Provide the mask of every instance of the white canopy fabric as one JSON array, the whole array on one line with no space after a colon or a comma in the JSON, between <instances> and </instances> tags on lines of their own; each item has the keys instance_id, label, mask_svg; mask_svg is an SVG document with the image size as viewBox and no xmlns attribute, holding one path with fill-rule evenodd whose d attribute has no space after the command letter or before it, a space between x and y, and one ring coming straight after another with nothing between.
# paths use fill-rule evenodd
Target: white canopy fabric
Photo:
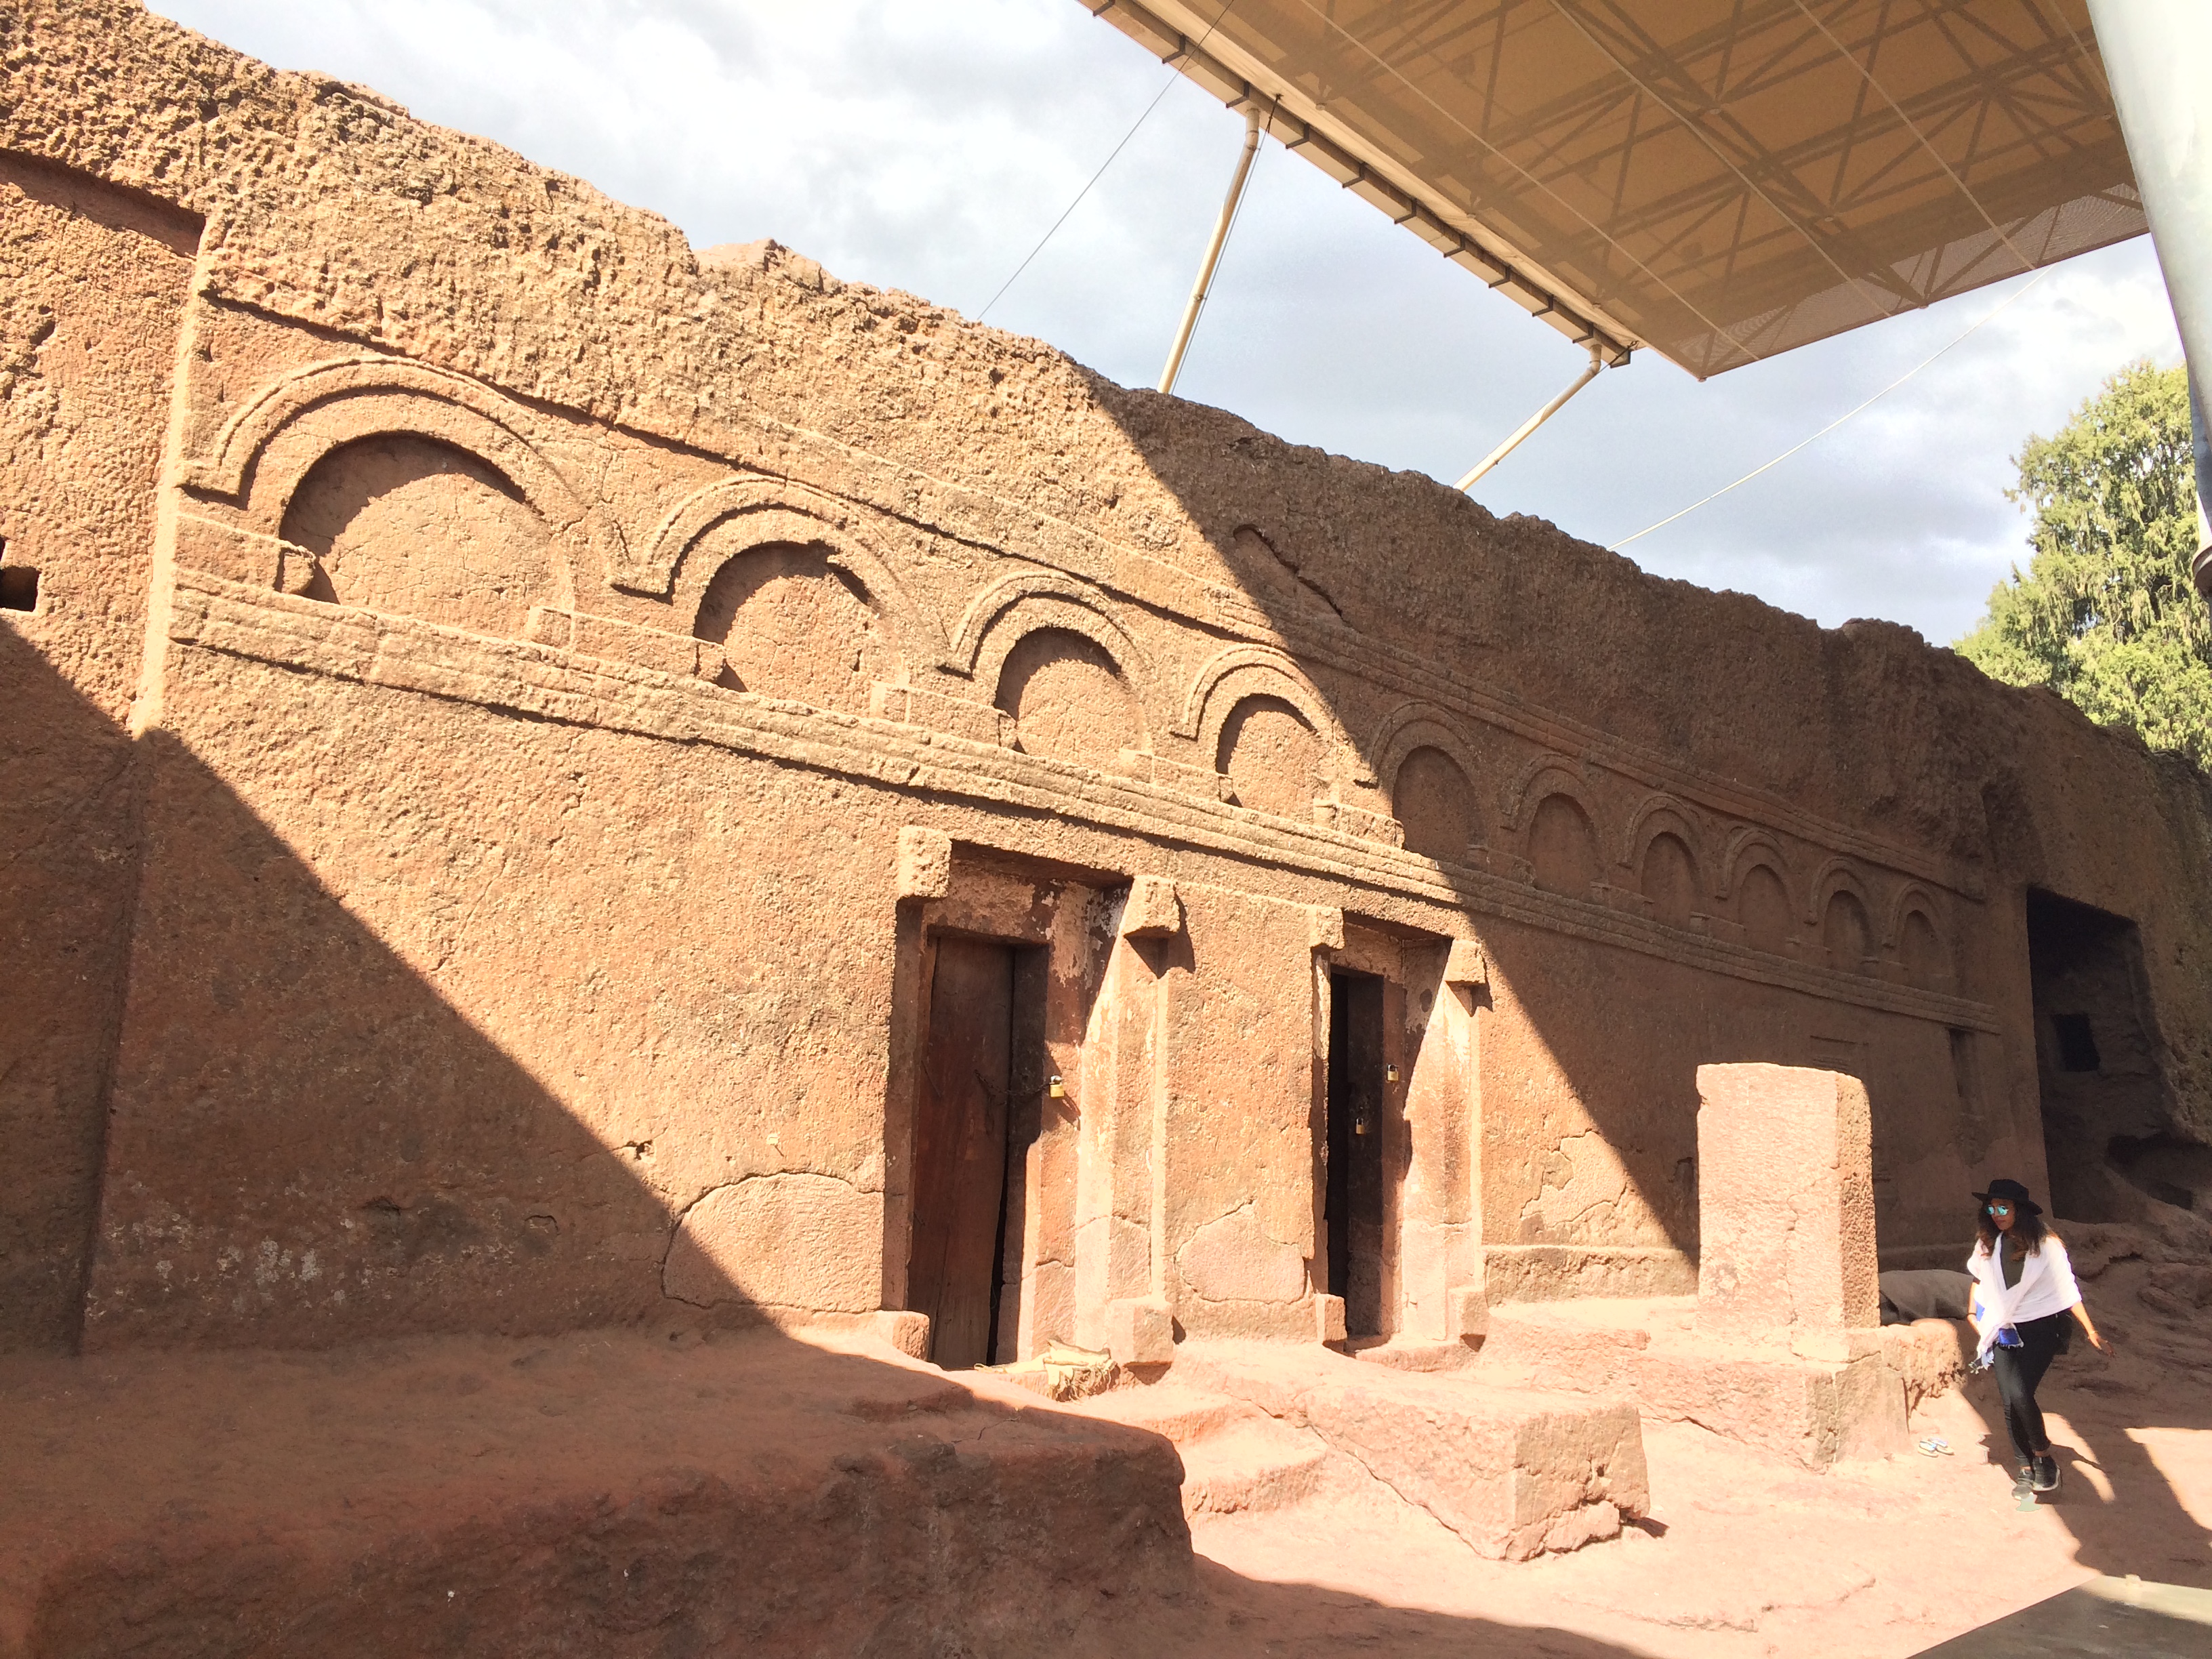
<instances>
[{"instance_id":1,"label":"white canopy fabric","mask_svg":"<svg viewBox=\"0 0 2212 1659\"><path fill-rule=\"evenodd\" d=\"M1086 6L1233 106L1261 105L1273 136L1529 311L1615 362L1647 346L1701 378L2145 232L2147 224L2084 0L1083 0Z\"/></svg>"}]
</instances>

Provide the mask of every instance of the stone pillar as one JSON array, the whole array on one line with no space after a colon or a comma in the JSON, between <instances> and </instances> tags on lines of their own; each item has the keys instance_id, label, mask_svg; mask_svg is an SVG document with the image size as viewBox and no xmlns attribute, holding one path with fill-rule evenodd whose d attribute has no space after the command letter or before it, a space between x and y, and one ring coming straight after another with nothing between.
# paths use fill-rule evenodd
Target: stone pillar
<instances>
[{"instance_id":1,"label":"stone pillar","mask_svg":"<svg viewBox=\"0 0 2212 1659\"><path fill-rule=\"evenodd\" d=\"M1481 1270L1479 1231L1474 1224L1476 1132L1474 1106L1474 1014L1468 988L1465 952L1441 943L1427 949L1405 949L1407 1080L1404 1109L1411 1153L1402 1194L1401 1336L1424 1342L1447 1342L1482 1331L1479 1311L1469 1331L1467 1305L1455 1293L1474 1289L1479 1301Z\"/></svg>"},{"instance_id":2,"label":"stone pillar","mask_svg":"<svg viewBox=\"0 0 2212 1659\"><path fill-rule=\"evenodd\" d=\"M1781 1343L1802 1358L1848 1361L1871 1351L1879 1328L1878 1273L1871 1174L1870 1113L1864 1085L1847 1074L1767 1064L1731 1064L1699 1066L1698 1136L1700 1243L1697 1323L1698 1334L1726 1340Z\"/></svg>"},{"instance_id":3,"label":"stone pillar","mask_svg":"<svg viewBox=\"0 0 2212 1659\"><path fill-rule=\"evenodd\" d=\"M1106 948L1106 968L1084 1035L1075 1207L1075 1340L1085 1347L1113 1347L1118 1358L1133 1358L1139 1346L1152 1358L1153 1344L1132 1334L1152 1325L1124 1306L1159 1292L1152 1196L1152 1122L1159 1105L1159 1022L1163 990L1154 965L1160 943L1182 930L1182 910L1171 883L1145 876L1125 897Z\"/></svg>"}]
</instances>

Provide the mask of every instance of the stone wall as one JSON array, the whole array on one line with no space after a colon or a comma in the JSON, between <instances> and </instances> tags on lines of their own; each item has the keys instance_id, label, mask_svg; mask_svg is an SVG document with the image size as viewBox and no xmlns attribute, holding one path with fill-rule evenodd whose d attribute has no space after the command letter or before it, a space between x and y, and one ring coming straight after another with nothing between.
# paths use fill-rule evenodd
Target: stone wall
<instances>
[{"instance_id":1,"label":"stone wall","mask_svg":"<svg viewBox=\"0 0 2212 1659\"><path fill-rule=\"evenodd\" d=\"M1008 1346L1103 1335L1111 1303L1164 1297L1184 1329L1309 1335L1322 1278L1330 970L1385 981L1382 1327L1441 1339L1486 1298L1688 1289L1696 1251L1696 1066L1757 1060L1850 1072L1869 1087L1881 1244L1899 1260L1956 1243L1978 1176L2044 1177L2027 890L2132 918L2178 1138L2212 1139L2209 796L2203 779L1885 623L1825 630L1747 599L1659 580L1543 523L1498 517L1435 483L1286 446L1220 412L1109 385L1057 354L905 296L842 283L773 244L694 254L673 228L480 141L419 125L371 92L266 69L111 0L0 16L0 183L11 283L0 304L4 561L40 563L40 611L0 617L10 721L0 823L16 871L0 902L6 971L47 1004L0 1035L0 1113L40 1153L1 1205L0 1336L9 1342L317 1341L431 1328L542 1329L637 1318L670 1297L737 1316L842 1318L903 1303L933 939L960 933L1042 954L1012 1100L998 1315Z\"/></svg>"}]
</instances>

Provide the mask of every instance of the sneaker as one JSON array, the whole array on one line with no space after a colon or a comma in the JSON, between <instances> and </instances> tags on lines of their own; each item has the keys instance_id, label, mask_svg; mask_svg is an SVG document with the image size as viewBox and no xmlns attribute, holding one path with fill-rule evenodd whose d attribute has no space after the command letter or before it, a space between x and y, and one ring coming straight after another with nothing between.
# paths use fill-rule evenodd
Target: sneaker
<instances>
[{"instance_id":1,"label":"sneaker","mask_svg":"<svg viewBox=\"0 0 2212 1659\"><path fill-rule=\"evenodd\" d=\"M2060 1472L2054 1455L2047 1454L2034 1459L2033 1488L2036 1492L2051 1492L2058 1489L2060 1483Z\"/></svg>"},{"instance_id":2,"label":"sneaker","mask_svg":"<svg viewBox=\"0 0 2212 1659\"><path fill-rule=\"evenodd\" d=\"M2016 1473L2013 1488L2014 1498L2031 1504L2036 1489L2037 1471L2035 1460L2032 1460L2020 1467Z\"/></svg>"}]
</instances>

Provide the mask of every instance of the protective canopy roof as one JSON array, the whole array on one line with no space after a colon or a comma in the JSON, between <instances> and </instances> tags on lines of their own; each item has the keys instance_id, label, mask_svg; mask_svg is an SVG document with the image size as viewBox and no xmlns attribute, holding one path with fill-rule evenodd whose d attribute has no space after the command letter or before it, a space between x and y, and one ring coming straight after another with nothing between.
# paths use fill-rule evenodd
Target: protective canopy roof
<instances>
[{"instance_id":1,"label":"protective canopy roof","mask_svg":"<svg viewBox=\"0 0 2212 1659\"><path fill-rule=\"evenodd\" d=\"M1087 6L1232 105L1260 104L1276 137L1570 337L1595 342L1610 361L1648 345L1701 378L2144 232L2147 225L2083 0L1084 0Z\"/></svg>"}]
</instances>

